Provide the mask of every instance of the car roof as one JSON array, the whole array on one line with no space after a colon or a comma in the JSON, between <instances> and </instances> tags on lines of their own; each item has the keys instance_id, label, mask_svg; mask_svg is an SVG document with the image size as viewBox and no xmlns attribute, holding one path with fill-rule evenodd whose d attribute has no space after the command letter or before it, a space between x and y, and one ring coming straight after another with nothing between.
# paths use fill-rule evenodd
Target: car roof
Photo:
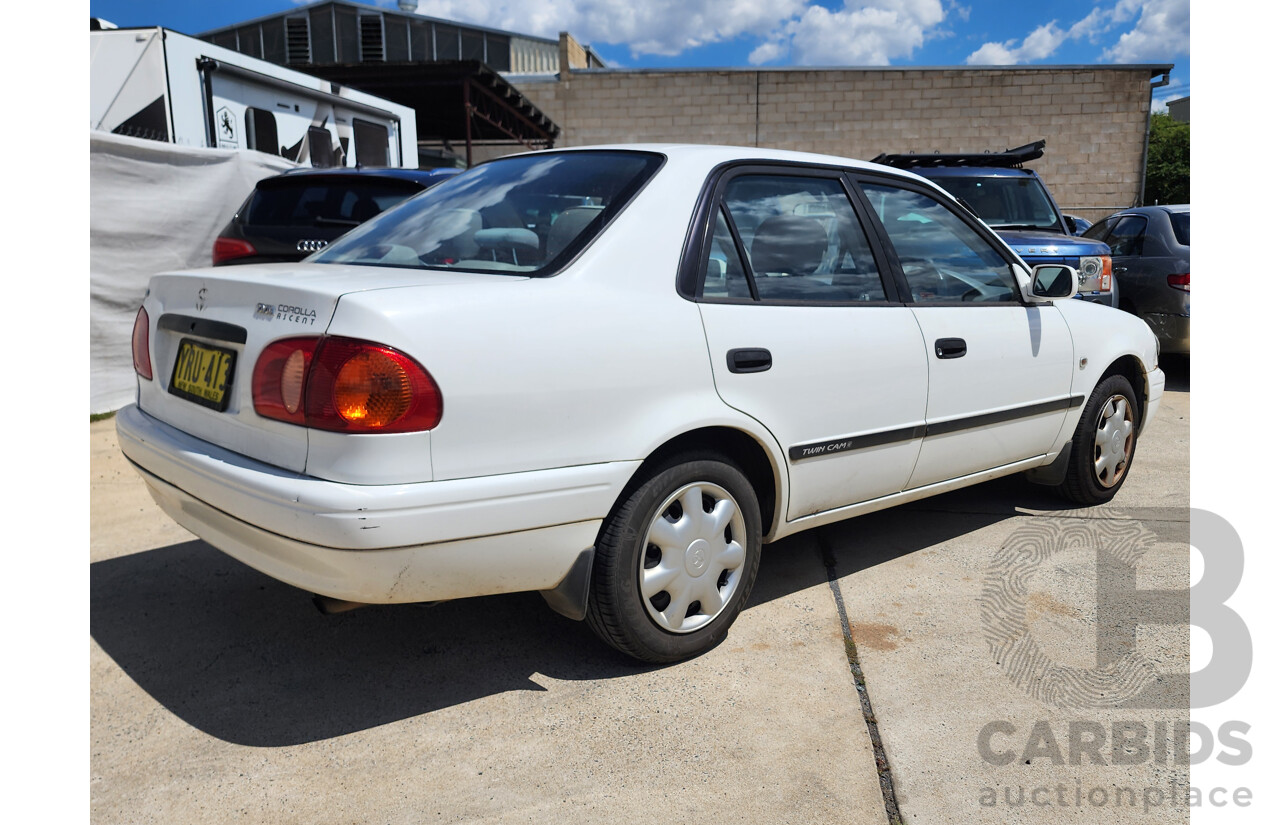
<instances>
[{"instance_id":1,"label":"car roof","mask_svg":"<svg viewBox=\"0 0 1280 825\"><path fill-rule=\"evenodd\" d=\"M1190 204L1178 204L1176 205L1153 205L1134 207L1118 211L1107 217L1111 217L1127 215L1148 215L1160 213L1175 214L1189 214L1190 210Z\"/></svg>"},{"instance_id":2,"label":"car roof","mask_svg":"<svg viewBox=\"0 0 1280 825\"><path fill-rule=\"evenodd\" d=\"M449 167L431 168L427 169L395 167L359 167L302 167L288 170L273 177L278 178L309 177L313 176L391 179L410 181L426 185L435 184L448 177L458 174L463 170Z\"/></svg>"},{"instance_id":3,"label":"car roof","mask_svg":"<svg viewBox=\"0 0 1280 825\"><path fill-rule=\"evenodd\" d=\"M916 173L849 157L771 148L730 145L664 143L637 143L633 144L607 144L549 149L538 152L503 156L508 158L532 154L594 151L648 152L662 154L670 159L711 168L727 163L756 161L798 163L830 166L892 174L898 177L923 181L936 186Z\"/></svg>"}]
</instances>

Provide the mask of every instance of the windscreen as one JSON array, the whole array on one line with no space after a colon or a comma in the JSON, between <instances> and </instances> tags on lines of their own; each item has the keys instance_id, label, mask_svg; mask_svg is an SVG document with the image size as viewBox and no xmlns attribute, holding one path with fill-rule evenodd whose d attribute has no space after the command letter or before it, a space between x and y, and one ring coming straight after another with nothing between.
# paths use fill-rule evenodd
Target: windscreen
<instances>
[{"instance_id":1,"label":"windscreen","mask_svg":"<svg viewBox=\"0 0 1280 825\"><path fill-rule=\"evenodd\" d=\"M965 204L989 226L995 229L1017 229L1062 231L1057 212L1039 180L1032 177L948 177L934 178L935 182Z\"/></svg>"},{"instance_id":2,"label":"windscreen","mask_svg":"<svg viewBox=\"0 0 1280 825\"><path fill-rule=\"evenodd\" d=\"M419 268L442 268L497 273L550 274L576 255L651 177L663 160L659 154L624 151L583 151L558 153L534 153L488 162L450 179L330 245L314 262Z\"/></svg>"}]
</instances>

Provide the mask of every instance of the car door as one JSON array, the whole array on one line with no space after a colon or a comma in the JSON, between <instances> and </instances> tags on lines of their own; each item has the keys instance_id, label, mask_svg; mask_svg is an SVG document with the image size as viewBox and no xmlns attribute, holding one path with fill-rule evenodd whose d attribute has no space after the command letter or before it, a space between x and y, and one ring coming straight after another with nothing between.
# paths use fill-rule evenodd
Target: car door
<instances>
[{"instance_id":1,"label":"car door","mask_svg":"<svg viewBox=\"0 0 1280 825\"><path fill-rule=\"evenodd\" d=\"M785 471L789 481L788 520L901 491L907 483L920 448L927 395L927 365L918 324L882 275L887 262L869 240L865 214L857 215L840 171L795 166L756 166L729 170L717 181L700 219L705 231L692 263L692 277L683 291L700 306L717 392L727 404L757 419L774 435L788 456Z\"/></svg>"},{"instance_id":2,"label":"car door","mask_svg":"<svg viewBox=\"0 0 1280 825\"><path fill-rule=\"evenodd\" d=\"M884 177L860 177L860 188L890 250L896 276L921 333L929 369L926 434L907 487L916 488L1045 455L1067 437L1060 432L1067 410L1084 400L1070 396L1073 346L1064 318L1053 304L1027 305L1022 302L1011 259L976 220L922 184Z\"/></svg>"},{"instance_id":3,"label":"car door","mask_svg":"<svg viewBox=\"0 0 1280 825\"><path fill-rule=\"evenodd\" d=\"M1178 268L1177 259L1169 254L1159 234L1149 231L1149 218L1143 214L1120 215L1111 226L1103 240L1112 249L1113 272L1121 290L1122 307L1139 315L1160 305L1168 289L1166 277Z\"/></svg>"}]
</instances>

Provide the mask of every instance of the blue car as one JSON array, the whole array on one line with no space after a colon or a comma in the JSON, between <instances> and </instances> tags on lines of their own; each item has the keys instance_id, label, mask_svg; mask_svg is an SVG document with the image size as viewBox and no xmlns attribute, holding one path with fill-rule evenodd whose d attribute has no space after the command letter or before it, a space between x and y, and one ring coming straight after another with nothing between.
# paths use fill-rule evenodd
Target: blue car
<instances>
[{"instance_id":1,"label":"blue car","mask_svg":"<svg viewBox=\"0 0 1280 825\"><path fill-rule=\"evenodd\" d=\"M1070 265L1080 273L1078 298L1118 308L1119 297L1112 278L1111 250L1107 245L1091 239L1076 236L1075 222L1063 214L1035 170L1023 168L1022 164L1043 156L1045 141L1041 141L996 153L950 154L880 154L873 162L908 170L932 180L951 194L995 231L1028 265L1053 264Z\"/></svg>"}]
</instances>

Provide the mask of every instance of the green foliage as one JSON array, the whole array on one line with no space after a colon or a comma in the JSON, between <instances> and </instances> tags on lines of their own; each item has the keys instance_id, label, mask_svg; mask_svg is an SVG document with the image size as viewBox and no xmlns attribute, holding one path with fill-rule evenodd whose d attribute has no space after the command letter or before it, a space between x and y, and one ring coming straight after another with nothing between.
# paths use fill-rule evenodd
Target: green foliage
<instances>
[{"instance_id":1,"label":"green foliage","mask_svg":"<svg viewBox=\"0 0 1280 825\"><path fill-rule=\"evenodd\" d=\"M1175 121L1169 114L1154 114L1151 118L1144 200L1145 204L1179 204L1190 203L1190 124Z\"/></svg>"}]
</instances>

